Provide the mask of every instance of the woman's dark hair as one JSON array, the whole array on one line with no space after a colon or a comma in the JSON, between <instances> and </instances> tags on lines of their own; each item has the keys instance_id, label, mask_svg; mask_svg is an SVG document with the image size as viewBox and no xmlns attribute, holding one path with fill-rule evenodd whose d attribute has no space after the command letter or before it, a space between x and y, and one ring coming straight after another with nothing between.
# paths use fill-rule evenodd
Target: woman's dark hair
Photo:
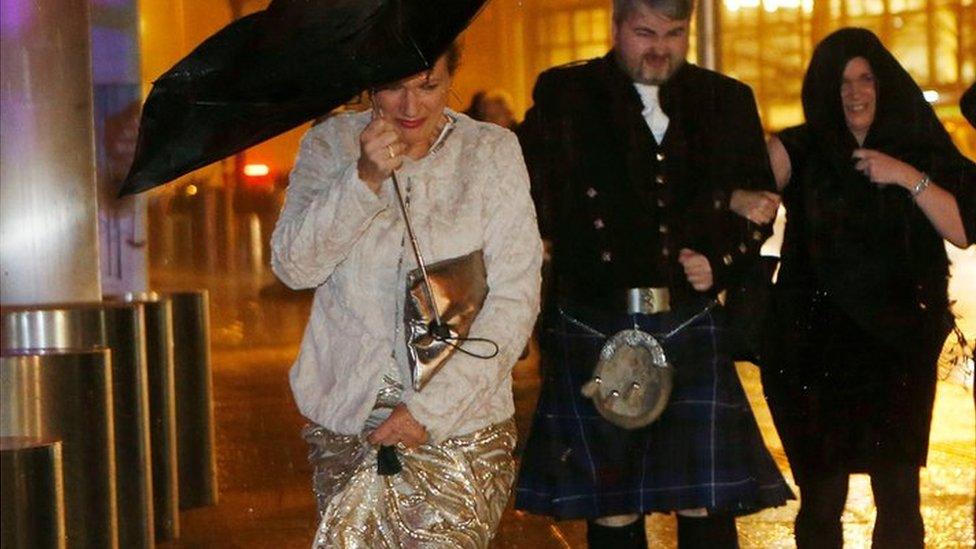
<instances>
[{"instance_id":1,"label":"woman's dark hair","mask_svg":"<svg viewBox=\"0 0 976 549\"><path fill-rule=\"evenodd\" d=\"M454 41L445 51L442 55L445 59L447 65L447 69L450 75L453 76L460 65L462 49L459 41Z\"/></svg>"},{"instance_id":2,"label":"woman's dark hair","mask_svg":"<svg viewBox=\"0 0 976 549\"><path fill-rule=\"evenodd\" d=\"M437 59L438 61L442 56L445 60L447 70L450 76L454 75L460 64L462 47L458 41L453 41L447 48ZM385 89L393 83L383 85L379 85L369 89L370 94ZM430 66L426 71L420 71L420 73L427 72L428 78L434 66Z\"/></svg>"}]
</instances>

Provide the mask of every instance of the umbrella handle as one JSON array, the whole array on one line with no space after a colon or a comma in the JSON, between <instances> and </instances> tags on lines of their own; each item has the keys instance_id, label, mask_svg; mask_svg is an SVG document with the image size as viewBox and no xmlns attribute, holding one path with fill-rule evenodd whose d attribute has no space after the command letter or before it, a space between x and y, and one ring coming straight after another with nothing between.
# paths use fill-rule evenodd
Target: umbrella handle
<instances>
[{"instance_id":1,"label":"umbrella handle","mask_svg":"<svg viewBox=\"0 0 976 549\"><path fill-rule=\"evenodd\" d=\"M377 455L377 474L384 476L389 476L400 473L403 467L398 457L394 446L384 446L379 447Z\"/></svg>"}]
</instances>

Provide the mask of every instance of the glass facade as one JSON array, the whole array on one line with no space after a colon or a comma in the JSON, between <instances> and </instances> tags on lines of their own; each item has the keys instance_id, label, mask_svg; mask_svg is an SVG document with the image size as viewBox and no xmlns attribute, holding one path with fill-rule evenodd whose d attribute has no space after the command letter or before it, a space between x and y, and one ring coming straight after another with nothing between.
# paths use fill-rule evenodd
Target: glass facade
<instances>
[{"instance_id":1,"label":"glass facade","mask_svg":"<svg viewBox=\"0 0 976 549\"><path fill-rule=\"evenodd\" d=\"M580 0L573 2L547 1L537 2L535 6L524 5L534 15L529 18L528 31L531 40L529 50L531 59L528 67L532 74L537 74L543 70L573 61L599 57L606 53L611 42L611 11L610 2L603 0L593 1Z\"/></svg>"},{"instance_id":2,"label":"glass facade","mask_svg":"<svg viewBox=\"0 0 976 549\"><path fill-rule=\"evenodd\" d=\"M802 121L799 99L802 76L813 48L819 40L834 30L848 26L865 27L875 32L918 82L946 122L955 124L959 114L956 105L966 86L976 78L976 15L972 0L722 0L720 14L720 32L721 70L750 84L756 92L765 124L771 129L778 129Z\"/></svg>"},{"instance_id":3,"label":"glass facade","mask_svg":"<svg viewBox=\"0 0 976 549\"><path fill-rule=\"evenodd\" d=\"M874 31L908 70L924 90L959 145L970 155L976 154L976 133L962 119L958 109L959 96L976 77L976 0L712 0L717 2L718 22L717 45L720 70L749 84L755 92L766 129L773 131L801 122L800 91L804 72L816 43L832 31L845 26L865 27ZM553 66L602 55L610 47L612 2L608 0L542 0L521 5L525 18L528 83L532 83L539 72Z\"/></svg>"}]
</instances>

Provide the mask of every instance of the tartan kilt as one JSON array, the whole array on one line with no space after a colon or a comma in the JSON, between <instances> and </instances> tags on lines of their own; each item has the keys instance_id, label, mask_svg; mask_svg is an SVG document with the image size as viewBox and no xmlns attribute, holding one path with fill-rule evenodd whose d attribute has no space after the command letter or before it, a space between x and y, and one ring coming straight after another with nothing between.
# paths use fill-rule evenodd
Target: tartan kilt
<instances>
[{"instance_id":1,"label":"tartan kilt","mask_svg":"<svg viewBox=\"0 0 976 549\"><path fill-rule=\"evenodd\" d=\"M548 315L543 326L543 385L516 485L515 507L533 513L568 519L705 508L716 513L741 515L780 505L795 497L766 448L730 357L722 307L717 307L662 342L660 338L705 307L694 309L651 315L612 314L582 307L565 307ZM589 380L605 339L576 324L574 319L607 336L635 325L658 338L675 370L674 386L666 410L656 422L639 430L625 430L601 418L590 400L582 396L579 389Z\"/></svg>"}]
</instances>

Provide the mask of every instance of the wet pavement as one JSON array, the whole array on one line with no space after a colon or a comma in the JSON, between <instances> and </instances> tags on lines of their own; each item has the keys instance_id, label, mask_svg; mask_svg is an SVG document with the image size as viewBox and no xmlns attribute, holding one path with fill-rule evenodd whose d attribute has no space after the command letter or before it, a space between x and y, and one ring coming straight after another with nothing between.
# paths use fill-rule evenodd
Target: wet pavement
<instances>
[{"instance_id":1,"label":"wet pavement","mask_svg":"<svg viewBox=\"0 0 976 549\"><path fill-rule=\"evenodd\" d=\"M281 287L268 272L210 275L201 275L156 268L151 275L154 290L206 288L211 292L212 341L219 499L217 506L181 512L181 535L178 541L161 545L168 548L266 547L271 548L308 547L316 525L314 503L310 489L311 470L299 432L304 422L292 402L286 373L297 351L311 301L311 292L294 292ZM940 383L934 416L928 467L921 472L923 511L927 532L927 547L949 548L973 547L973 506L976 460L973 395L959 384ZM492 548L550 548L585 547L584 525L578 521L557 522L508 509ZM786 506L739 519L740 544L745 548L794 548L791 531L798 504L794 501ZM854 476L844 517L846 548L869 547L874 514L868 477ZM515 367L516 417L522 438L527 433L539 386L536 349ZM737 366L769 448L789 480L788 464L762 398L756 368L746 362ZM648 517L651 547L675 547L674 518L663 514ZM976 281L976 253L973 258L965 278ZM966 318L976 317L976 308L971 308ZM968 334L976 326L965 325Z\"/></svg>"}]
</instances>

